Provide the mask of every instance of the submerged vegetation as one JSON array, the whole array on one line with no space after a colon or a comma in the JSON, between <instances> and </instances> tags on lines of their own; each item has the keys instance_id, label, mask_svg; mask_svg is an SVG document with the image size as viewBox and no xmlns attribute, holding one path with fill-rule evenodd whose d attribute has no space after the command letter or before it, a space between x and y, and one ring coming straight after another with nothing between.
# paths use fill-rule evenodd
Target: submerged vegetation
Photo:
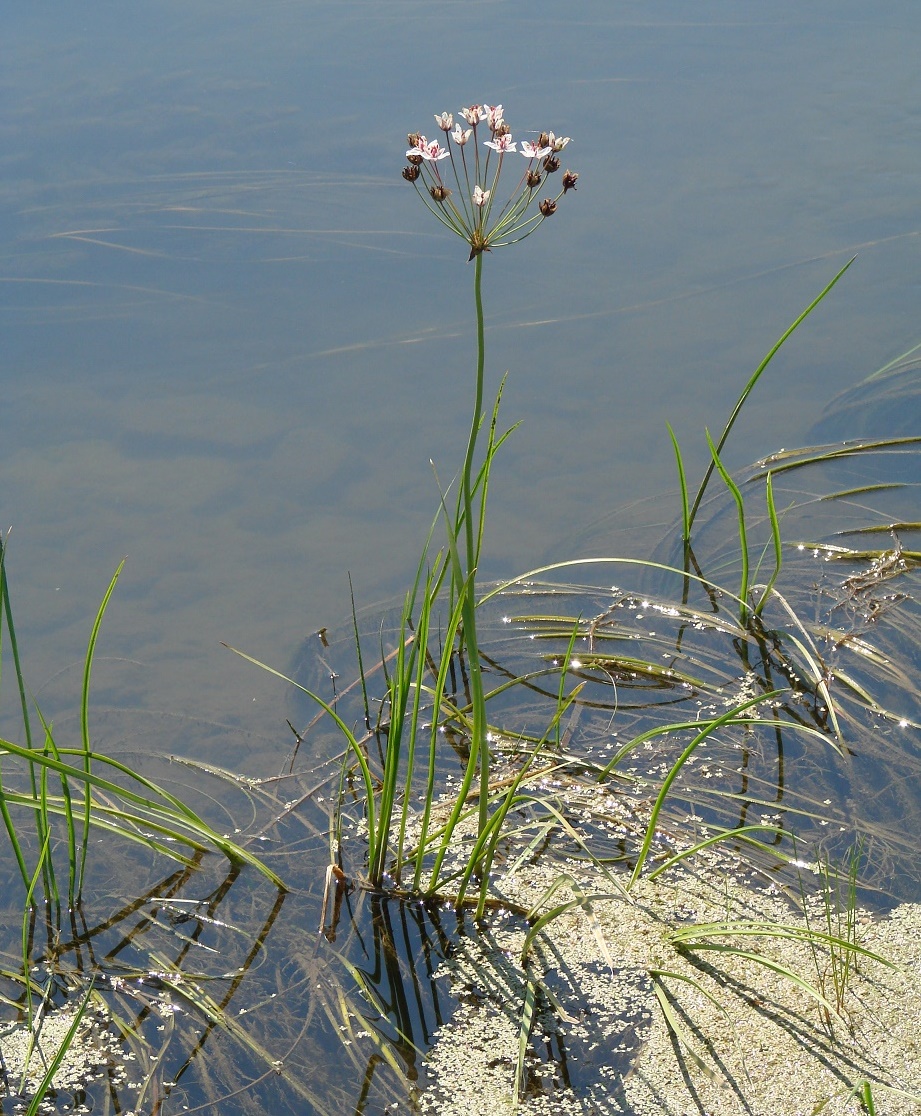
<instances>
[{"instance_id":1,"label":"submerged vegetation","mask_svg":"<svg viewBox=\"0 0 921 1116\"><path fill-rule=\"evenodd\" d=\"M0 545L0 642L23 740L0 740L0 808L11 870L0 968L2 1089L25 1110L188 1111L371 1112L396 1099L414 1111L579 1111L583 1095L604 1112L646 1111L639 1091L655 1078L657 1112L725 1103L763 1112L748 1096L772 1051L748 1073L740 1031L757 1026L823 1070L809 1111L874 1111L880 1097L913 1106L921 1075L898 1078L863 1016L870 993L902 978L868 909L884 909L899 874L898 898L921 898L914 837L899 827L907 806L920 808L917 707L920 435L908 434L783 451L734 476L723 453L741 411L781 346L833 290L849 262L780 337L746 383L718 437L705 432L710 464L695 488L670 427L680 486L674 527L640 555L573 556L494 586L477 581L493 466L510 430L500 427L501 382L488 408L482 275L485 254L533 234L579 179L559 164L569 139L541 132L535 142L513 140L501 106L473 106L434 117L446 144L411 133L403 175L436 218L466 243L473 268L476 350L472 419L464 459L450 485L437 480L437 509L409 591L394 617L353 613L351 631L324 641L324 679L287 678L314 709L283 772L254 779L176 757L111 756L92 744L89 681L115 572L92 628L83 672L78 741L66 743L31 700L23 674ZM470 1101L439 1033L492 1088ZM897 395L910 353L867 382ZM467 1031L451 1031L453 1014L498 1051L484 1068ZM503 201L499 177L518 153L521 177ZM354 652L353 682L342 691L329 686Z\"/></svg>"}]
</instances>

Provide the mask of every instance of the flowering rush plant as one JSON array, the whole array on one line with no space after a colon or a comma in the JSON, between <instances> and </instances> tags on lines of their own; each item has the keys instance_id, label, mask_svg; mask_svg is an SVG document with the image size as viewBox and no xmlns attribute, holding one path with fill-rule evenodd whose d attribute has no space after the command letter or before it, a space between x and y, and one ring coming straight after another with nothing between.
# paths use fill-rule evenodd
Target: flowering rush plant
<instances>
[{"instance_id":1,"label":"flowering rush plant","mask_svg":"<svg viewBox=\"0 0 921 1116\"><path fill-rule=\"evenodd\" d=\"M568 170L555 179L561 167L560 154L571 140L542 131L535 140L514 140L500 104L461 108L458 121L447 111L434 116L441 138L431 140L419 133L409 133L403 178L413 184L424 203L437 219L469 245L469 259L474 261L474 294L477 356L472 419L453 517L443 502L448 538L446 565L439 565L425 612L427 618L443 578L450 570L452 637L447 658L441 659L440 677L444 680L457 639L457 651L465 650L469 708L457 716L469 732L469 756L451 817L441 831L430 887L436 886L444 856L478 774L477 840L458 887L457 903L461 904L472 872L480 879L480 918L489 880L489 869L504 816L515 793L491 815L490 807L495 801L490 784L490 736L478 642L475 581L485 523L487 491L493 455L506 436L495 438L501 386L497 396L485 452L477 455L478 436L484 425L485 330L481 285L484 254L494 248L523 240L556 211L559 198L575 188L578 175ZM382 808L380 825L383 833L370 877L379 884L382 877L390 822ZM499 194L499 179L506 164L514 163L517 184L503 201ZM400 761L397 747L388 745L388 763L392 761L391 787ZM422 821L422 834L427 833L432 796L428 793ZM419 683L414 680L414 717L419 715ZM403 718L391 712L391 725L397 734ZM436 766L431 758L428 784L431 793ZM547 188L550 180L559 181L559 189ZM413 646L421 628L413 628ZM433 728L432 750L438 737ZM421 862L417 857L416 881Z\"/></svg>"},{"instance_id":2,"label":"flowering rush plant","mask_svg":"<svg viewBox=\"0 0 921 1116\"><path fill-rule=\"evenodd\" d=\"M504 121L502 105L475 105L460 109L458 123L450 112L435 114L435 121L445 140L429 139L418 133L408 134L407 166L403 167L403 178L412 183L428 208L444 225L470 245L470 261L491 248L514 243L527 237L548 217L555 213L559 199L575 187L579 175L569 170L562 173L556 193L546 191L550 180L561 168L560 154L569 143L570 137L555 136L553 132L541 132L535 141L513 139L509 125ZM526 160L515 188L503 203L497 202L499 179L507 158L517 154Z\"/></svg>"}]
</instances>

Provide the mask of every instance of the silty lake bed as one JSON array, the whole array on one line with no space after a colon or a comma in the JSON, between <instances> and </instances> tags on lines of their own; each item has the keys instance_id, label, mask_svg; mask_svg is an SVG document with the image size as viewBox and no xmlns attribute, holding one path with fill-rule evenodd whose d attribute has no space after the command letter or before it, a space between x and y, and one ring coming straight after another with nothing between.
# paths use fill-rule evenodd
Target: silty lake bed
<instances>
[{"instance_id":1,"label":"silty lake bed","mask_svg":"<svg viewBox=\"0 0 921 1116\"><path fill-rule=\"evenodd\" d=\"M399 174L408 131L434 129L433 114L479 100L502 103L514 130L572 135L568 164L581 175L576 193L531 241L486 260L488 374L493 388L508 369L503 417L522 423L496 460L483 580L582 555L646 552L678 515L673 462L665 421L673 423L693 476L706 464L705 426L719 430L741 387L772 342L854 253L859 257L834 292L779 354L748 404L724 457L732 468L809 440L829 401L917 344L920 168L917 65L921 12L906 2L869 15L860 4L775 5L574 3L565 10L541 3L381 3L149 6L9 12L1 45L0 321L3 339L3 525L12 525L7 564L27 679L61 734L75 724L83 654L97 605L119 560L129 557L102 631L94 679L93 727L98 747L172 753L258 775L277 772L291 749L287 690L219 646L224 640L284 669L303 661L318 628L347 629L350 573L369 625L408 585L438 499L428 460L449 476L462 457L473 380L472 280L463 245L434 224ZM322 880L310 880L269 926L298 948L319 904ZM872 400L819 430L822 441L874 433ZM897 418L917 429L918 392L905 393ZM310 821L310 848L323 860L322 825ZM238 884L251 923L258 903Z\"/></svg>"}]
</instances>

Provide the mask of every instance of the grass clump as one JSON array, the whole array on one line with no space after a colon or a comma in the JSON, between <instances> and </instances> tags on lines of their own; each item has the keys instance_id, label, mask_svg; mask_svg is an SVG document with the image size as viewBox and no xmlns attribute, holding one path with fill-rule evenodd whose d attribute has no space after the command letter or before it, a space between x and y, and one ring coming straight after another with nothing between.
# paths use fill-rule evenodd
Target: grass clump
<instances>
[{"instance_id":1,"label":"grass clump","mask_svg":"<svg viewBox=\"0 0 921 1116\"><path fill-rule=\"evenodd\" d=\"M88 873L101 859L111 868L132 848L155 860L164 859L188 875L210 854L219 853L236 873L246 864L283 892L282 879L249 850L216 831L182 799L126 763L94 749L90 729L90 685L95 652L103 619L124 564L118 567L107 588L92 627L84 663L78 741L65 745L29 694L23 673L6 569L7 540L0 537L0 663L11 663L22 733L22 742L0 738L0 815L8 862L14 865L21 892L21 925L18 965L0 954L0 982L19 995L2 997L14 1012L14 1027L0 1042L0 1054L19 1032L27 1037L15 1075L6 1074L6 1091L26 1099L28 1113L36 1112L47 1094L67 1079L94 1071L93 1054L82 1051L84 1020L104 1004L96 985L98 962L77 961L92 933L76 929L88 904ZM66 1008L67 1027L54 1027L53 1020Z\"/></svg>"}]
</instances>

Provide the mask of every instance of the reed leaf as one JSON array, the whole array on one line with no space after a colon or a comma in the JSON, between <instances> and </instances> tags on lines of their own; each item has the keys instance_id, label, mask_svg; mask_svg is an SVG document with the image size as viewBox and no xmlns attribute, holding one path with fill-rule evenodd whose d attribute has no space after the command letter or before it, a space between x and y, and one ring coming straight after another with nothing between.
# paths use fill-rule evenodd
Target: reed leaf
<instances>
[{"instance_id":1,"label":"reed leaf","mask_svg":"<svg viewBox=\"0 0 921 1116\"><path fill-rule=\"evenodd\" d=\"M720 437L715 446L715 456L706 471L688 516L688 532L693 524L714 470L716 457L720 455L732 429L748 397L777 352L799 326L825 298L854 262L855 256L847 262L821 292L791 324L771 348L750 378L737 401Z\"/></svg>"}]
</instances>

